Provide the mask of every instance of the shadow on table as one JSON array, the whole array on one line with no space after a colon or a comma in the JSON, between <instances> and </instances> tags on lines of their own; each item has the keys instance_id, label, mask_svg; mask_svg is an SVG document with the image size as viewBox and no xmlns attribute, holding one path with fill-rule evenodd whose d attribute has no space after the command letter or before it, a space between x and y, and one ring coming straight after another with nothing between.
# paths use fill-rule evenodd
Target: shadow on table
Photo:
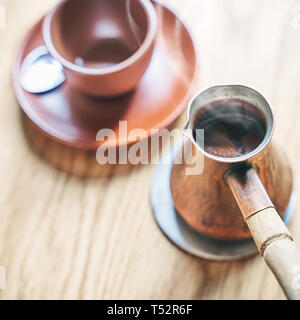
<instances>
[{"instance_id":1,"label":"shadow on table","mask_svg":"<svg viewBox=\"0 0 300 320\"><path fill-rule=\"evenodd\" d=\"M259 280L256 284L246 281L251 269L253 268L257 270L256 265L259 260L258 254L254 256L245 258L240 260L229 262L215 262L193 257L192 256L195 280L198 284L198 289L194 292L193 299L243 299L246 292L250 291L254 299L260 289ZM263 270L258 277L258 279L264 274ZM249 298L251 298L251 294L247 294ZM227 287L228 291L225 291Z\"/></svg>"},{"instance_id":2,"label":"shadow on table","mask_svg":"<svg viewBox=\"0 0 300 320\"><path fill-rule=\"evenodd\" d=\"M23 112L21 115L21 120L25 134L26 139L31 150L44 161L59 170L71 175L81 178L107 178L114 174L123 175L128 175L133 169L140 168L141 164L134 165L128 162L127 164L98 164L96 157L96 150L82 150L67 146L53 140L39 131L33 123L28 119ZM150 142L148 155L151 157L150 146ZM117 160L118 158L118 151L117 153Z\"/></svg>"}]
</instances>

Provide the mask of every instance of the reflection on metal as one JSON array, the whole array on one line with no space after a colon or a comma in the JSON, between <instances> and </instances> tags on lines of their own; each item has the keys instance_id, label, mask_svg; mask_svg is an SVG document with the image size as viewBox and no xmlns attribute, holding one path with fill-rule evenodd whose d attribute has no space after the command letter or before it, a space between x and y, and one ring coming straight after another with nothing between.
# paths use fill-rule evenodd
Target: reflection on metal
<instances>
[{"instance_id":1,"label":"reflection on metal","mask_svg":"<svg viewBox=\"0 0 300 320\"><path fill-rule=\"evenodd\" d=\"M32 51L25 59L22 65L21 74L21 83L23 88L27 91L33 93L41 93L49 91L61 85L65 81L65 77L61 63L52 57L45 46L41 46Z\"/></svg>"}]
</instances>

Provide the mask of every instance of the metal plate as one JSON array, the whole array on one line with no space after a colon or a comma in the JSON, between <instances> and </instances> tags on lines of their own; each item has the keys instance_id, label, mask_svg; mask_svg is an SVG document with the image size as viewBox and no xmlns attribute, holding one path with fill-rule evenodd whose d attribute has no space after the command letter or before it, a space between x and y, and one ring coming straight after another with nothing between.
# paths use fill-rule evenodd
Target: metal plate
<instances>
[{"instance_id":1,"label":"metal plate","mask_svg":"<svg viewBox=\"0 0 300 320\"><path fill-rule=\"evenodd\" d=\"M155 219L158 225L167 238L184 251L201 258L216 261L232 261L249 257L258 253L257 249L253 240L229 241L218 240L210 238L192 229L180 216L176 211L173 205L173 201L170 188L170 177L173 161L168 164L162 159L161 163L157 168L154 177L151 192L151 202ZM295 205L296 196L292 194L288 207L283 220L288 224L291 220L291 218ZM173 149L170 159L173 159L181 145Z\"/></svg>"}]
</instances>

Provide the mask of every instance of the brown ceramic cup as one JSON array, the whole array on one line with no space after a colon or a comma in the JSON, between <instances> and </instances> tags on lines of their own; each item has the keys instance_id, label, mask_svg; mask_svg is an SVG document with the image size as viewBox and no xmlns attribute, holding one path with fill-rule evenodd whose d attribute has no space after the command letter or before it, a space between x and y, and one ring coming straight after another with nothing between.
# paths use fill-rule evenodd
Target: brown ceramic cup
<instances>
[{"instance_id":1,"label":"brown ceramic cup","mask_svg":"<svg viewBox=\"0 0 300 320\"><path fill-rule=\"evenodd\" d=\"M45 17L43 25L43 37L50 54L64 66L66 77L71 86L89 95L108 97L121 95L131 91L136 87L147 68L152 56L158 23L155 9L150 0L63 0Z\"/></svg>"}]
</instances>

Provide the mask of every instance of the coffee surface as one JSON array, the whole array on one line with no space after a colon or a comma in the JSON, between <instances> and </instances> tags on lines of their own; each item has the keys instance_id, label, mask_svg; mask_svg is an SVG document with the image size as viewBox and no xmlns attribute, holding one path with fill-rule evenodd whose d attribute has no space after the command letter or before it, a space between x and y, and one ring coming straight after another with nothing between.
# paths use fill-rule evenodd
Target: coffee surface
<instances>
[{"instance_id":1,"label":"coffee surface","mask_svg":"<svg viewBox=\"0 0 300 320\"><path fill-rule=\"evenodd\" d=\"M263 113L252 105L248 103L237 100L220 100L209 104L200 109L196 117L194 124L194 129L204 129L204 147L205 151L215 156L229 158L238 157L247 154L257 148L264 139L266 132L266 122ZM196 133L194 132L194 138Z\"/></svg>"}]
</instances>

